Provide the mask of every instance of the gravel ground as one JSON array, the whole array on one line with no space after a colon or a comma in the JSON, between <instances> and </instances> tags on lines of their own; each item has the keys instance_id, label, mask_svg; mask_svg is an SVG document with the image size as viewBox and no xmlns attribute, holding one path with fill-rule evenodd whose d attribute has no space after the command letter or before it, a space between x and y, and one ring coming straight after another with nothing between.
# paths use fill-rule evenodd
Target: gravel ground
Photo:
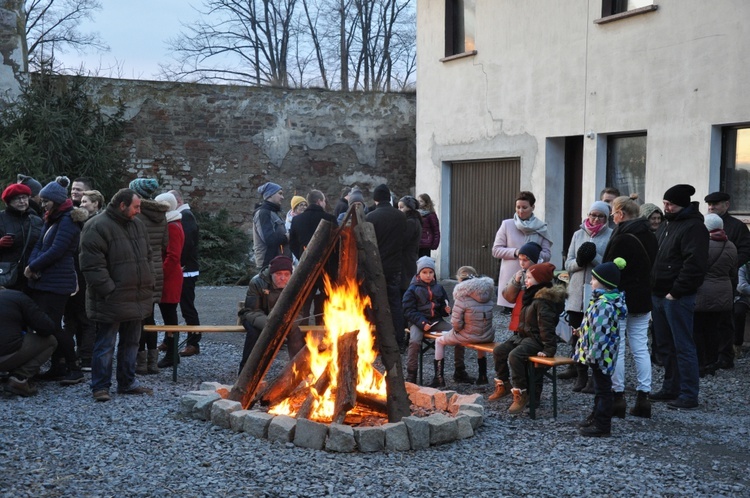
<instances>
[{"instance_id":1,"label":"gravel ground","mask_svg":"<svg viewBox=\"0 0 750 498\"><path fill-rule=\"evenodd\" d=\"M143 383L154 388L154 396L132 397L115 395L110 403L94 403L87 383L64 388L54 383L42 385L38 396L24 399L4 394L0 398L0 497L87 496L391 496L750 496L750 420L747 384L750 368L747 352L734 369L701 380L701 407L694 411L675 411L655 403L652 420L630 417L613 421L613 438L589 439L578 436L576 425L591 409L593 396L571 392L572 381L560 381L558 420L551 419L550 387L546 386L537 420L506 415L509 399L486 403L485 424L473 438L419 452L364 454L331 454L256 439L179 416L179 397L205 380L233 384L241 352L243 334L215 334L203 336L201 355L183 360L177 384L171 381L171 370L143 378ZM236 302L244 297L244 287L203 287L197 291L202 323L233 324ZM497 340L505 340L507 317L496 312ZM463 393L492 391L490 387L453 386L448 375L449 387ZM628 366L628 405L634 403L632 359ZM467 367L476 374L475 353L467 350ZM278 371L287 354L282 351L271 372ZM654 368L654 387L660 386L661 371ZM429 365L424 376L432 378ZM428 366L433 357L425 357Z\"/></svg>"}]
</instances>

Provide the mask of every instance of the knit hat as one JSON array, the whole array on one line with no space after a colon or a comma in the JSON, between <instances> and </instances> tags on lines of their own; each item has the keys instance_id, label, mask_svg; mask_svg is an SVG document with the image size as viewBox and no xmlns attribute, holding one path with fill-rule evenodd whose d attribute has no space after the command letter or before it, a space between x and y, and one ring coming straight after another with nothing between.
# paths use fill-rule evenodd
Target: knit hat
<instances>
[{"instance_id":1,"label":"knit hat","mask_svg":"<svg viewBox=\"0 0 750 498\"><path fill-rule=\"evenodd\" d=\"M589 214L594 211L600 212L604 214L608 217L610 214L610 205L603 201L595 201L591 206L589 210Z\"/></svg>"},{"instance_id":2,"label":"knit hat","mask_svg":"<svg viewBox=\"0 0 750 498\"><path fill-rule=\"evenodd\" d=\"M434 273L435 269L435 260L428 256L423 256L417 260L417 273L421 272L422 269L428 268L433 270Z\"/></svg>"},{"instance_id":3,"label":"knit hat","mask_svg":"<svg viewBox=\"0 0 750 498\"><path fill-rule=\"evenodd\" d=\"M280 255L273 258L270 263L270 270L269 270L271 274L281 271L286 271L293 272L293 264L292 259L286 256Z\"/></svg>"},{"instance_id":4,"label":"knit hat","mask_svg":"<svg viewBox=\"0 0 750 498\"><path fill-rule=\"evenodd\" d=\"M457 281L463 281L468 279L475 278L478 276L477 270L470 266L463 266L458 269L456 276Z\"/></svg>"},{"instance_id":5,"label":"knit hat","mask_svg":"<svg viewBox=\"0 0 750 498\"><path fill-rule=\"evenodd\" d=\"M20 195L26 195L31 196L32 192L30 188L26 185L18 183L7 185L7 187L4 190L1 197L3 201L8 205L12 199Z\"/></svg>"},{"instance_id":6,"label":"knit hat","mask_svg":"<svg viewBox=\"0 0 750 498\"><path fill-rule=\"evenodd\" d=\"M593 276L600 282L608 288L612 289L617 288L620 282L621 274L621 270L625 268L627 262L622 258L618 257L612 262L608 262L597 265L592 271Z\"/></svg>"},{"instance_id":7,"label":"knit hat","mask_svg":"<svg viewBox=\"0 0 750 498\"><path fill-rule=\"evenodd\" d=\"M267 182L259 187L257 189L261 196L265 200L269 198L278 192L282 190L282 187L279 185L271 182Z\"/></svg>"},{"instance_id":8,"label":"knit hat","mask_svg":"<svg viewBox=\"0 0 750 498\"><path fill-rule=\"evenodd\" d=\"M419 204L416 198L412 196L408 195L403 197L399 200L399 202L404 204L405 206L414 211L418 210L419 206Z\"/></svg>"},{"instance_id":9,"label":"knit hat","mask_svg":"<svg viewBox=\"0 0 750 498\"><path fill-rule=\"evenodd\" d=\"M359 187L354 186L350 191L349 196L348 202L350 206L354 203L358 202L364 205L365 204L363 195Z\"/></svg>"},{"instance_id":10,"label":"knit hat","mask_svg":"<svg viewBox=\"0 0 750 498\"><path fill-rule=\"evenodd\" d=\"M704 223L706 227L709 232L720 229L724 229L723 219L718 215L714 213L704 215Z\"/></svg>"},{"instance_id":11,"label":"knit hat","mask_svg":"<svg viewBox=\"0 0 750 498\"><path fill-rule=\"evenodd\" d=\"M23 184L29 187L31 191L31 196L34 197L38 195L42 188L41 183L31 177L21 174L17 174L17 183Z\"/></svg>"},{"instance_id":12,"label":"knit hat","mask_svg":"<svg viewBox=\"0 0 750 498\"><path fill-rule=\"evenodd\" d=\"M42 188L39 194L42 199L50 200L51 201L58 205L64 203L68 196L67 188L56 181L52 181L47 184L44 188Z\"/></svg>"},{"instance_id":13,"label":"knit hat","mask_svg":"<svg viewBox=\"0 0 750 498\"><path fill-rule=\"evenodd\" d=\"M295 210L298 205L303 202L307 202L305 198L301 196L296 195L292 197L291 202L291 210Z\"/></svg>"},{"instance_id":14,"label":"knit hat","mask_svg":"<svg viewBox=\"0 0 750 498\"><path fill-rule=\"evenodd\" d=\"M541 284L545 284L552 281L554 275L554 271L556 267L552 264L548 262L544 262L532 266L527 270L536 281L537 283Z\"/></svg>"},{"instance_id":15,"label":"knit hat","mask_svg":"<svg viewBox=\"0 0 750 498\"><path fill-rule=\"evenodd\" d=\"M693 186L686 184L678 184L668 189L664 194L663 199L671 203L682 207L686 207L690 205L690 197L696 192Z\"/></svg>"},{"instance_id":16,"label":"knit hat","mask_svg":"<svg viewBox=\"0 0 750 498\"><path fill-rule=\"evenodd\" d=\"M534 242L527 242L521 246L518 250L518 254L526 256L531 261L535 264L539 261L540 254L542 250L542 248L538 243Z\"/></svg>"},{"instance_id":17,"label":"knit hat","mask_svg":"<svg viewBox=\"0 0 750 498\"><path fill-rule=\"evenodd\" d=\"M390 202L390 196L391 196L389 188L384 184L382 184L377 186L374 190L373 195L373 200L378 203L385 202Z\"/></svg>"},{"instance_id":18,"label":"knit hat","mask_svg":"<svg viewBox=\"0 0 750 498\"><path fill-rule=\"evenodd\" d=\"M159 186L158 181L152 178L137 178L130 182L129 187L130 189L135 191L140 197L147 199L151 199L153 195L157 190Z\"/></svg>"},{"instance_id":19,"label":"knit hat","mask_svg":"<svg viewBox=\"0 0 750 498\"><path fill-rule=\"evenodd\" d=\"M714 203L719 202L728 201L732 198L729 194L722 192L714 192L707 195L704 199L705 202L710 203Z\"/></svg>"},{"instance_id":20,"label":"knit hat","mask_svg":"<svg viewBox=\"0 0 750 498\"><path fill-rule=\"evenodd\" d=\"M652 203L645 203L640 208L640 212L641 216L647 219L655 212L657 212L663 216L662 210L656 205Z\"/></svg>"}]
</instances>

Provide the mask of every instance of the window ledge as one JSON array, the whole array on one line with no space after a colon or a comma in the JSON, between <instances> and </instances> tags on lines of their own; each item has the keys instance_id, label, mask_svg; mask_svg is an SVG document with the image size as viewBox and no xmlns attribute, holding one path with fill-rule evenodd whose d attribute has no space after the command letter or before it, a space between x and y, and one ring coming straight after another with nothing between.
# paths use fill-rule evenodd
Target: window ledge
<instances>
[{"instance_id":1,"label":"window ledge","mask_svg":"<svg viewBox=\"0 0 750 498\"><path fill-rule=\"evenodd\" d=\"M598 19L592 21L596 24L604 24L639 15L654 11L658 9L658 6L654 4L627 11Z\"/></svg>"},{"instance_id":2,"label":"window ledge","mask_svg":"<svg viewBox=\"0 0 750 498\"><path fill-rule=\"evenodd\" d=\"M477 50L472 50L470 51L465 52L457 54L456 54L439 59L440 62L448 62L454 60L473 56L477 54Z\"/></svg>"}]
</instances>

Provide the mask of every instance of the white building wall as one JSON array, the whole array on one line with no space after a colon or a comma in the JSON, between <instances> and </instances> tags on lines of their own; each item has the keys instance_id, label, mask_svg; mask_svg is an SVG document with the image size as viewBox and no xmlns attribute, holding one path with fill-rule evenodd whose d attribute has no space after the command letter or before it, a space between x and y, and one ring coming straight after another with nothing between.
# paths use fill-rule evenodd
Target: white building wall
<instances>
[{"instance_id":1,"label":"white building wall","mask_svg":"<svg viewBox=\"0 0 750 498\"><path fill-rule=\"evenodd\" d=\"M418 0L417 168L416 191L433 194L443 223L448 215L442 193L448 192L446 163L451 161L520 156L522 169L521 188L533 191L538 199L536 213L545 220L558 218L551 210L559 203L560 194L547 187L561 184L559 151L546 149L549 138L595 133L592 140L584 139L584 180L582 206L584 212L605 184L606 134L647 131L646 191L638 194L647 202L660 202L663 192L675 183L691 183L697 189L696 200L719 187L717 132L712 126L750 122L750 100L744 91L750 80L750 32L745 25L750 16L750 1L656 0L657 10L604 24L592 22L601 17L601 0L568 0L559 3L546 0L476 0L476 55L444 62L444 1ZM550 225L557 247L561 246L562 228ZM447 263L447 239L439 261Z\"/></svg>"}]
</instances>

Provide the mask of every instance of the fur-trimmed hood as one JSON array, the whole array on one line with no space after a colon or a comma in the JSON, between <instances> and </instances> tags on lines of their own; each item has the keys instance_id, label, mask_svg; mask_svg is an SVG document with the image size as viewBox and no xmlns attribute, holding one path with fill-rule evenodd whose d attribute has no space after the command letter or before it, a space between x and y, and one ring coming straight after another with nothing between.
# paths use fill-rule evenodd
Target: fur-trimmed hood
<instances>
[{"instance_id":1,"label":"fur-trimmed hood","mask_svg":"<svg viewBox=\"0 0 750 498\"><path fill-rule=\"evenodd\" d=\"M158 223L162 220L166 220L166 213L169 211L170 207L166 202L161 202L149 199L141 199L141 214L150 219L154 223Z\"/></svg>"},{"instance_id":2,"label":"fur-trimmed hood","mask_svg":"<svg viewBox=\"0 0 750 498\"><path fill-rule=\"evenodd\" d=\"M547 300L552 302L556 304L564 304L565 300L567 296L567 291L565 287L558 284L551 287L546 287L541 289L535 294L534 299L538 299Z\"/></svg>"},{"instance_id":3,"label":"fur-trimmed hood","mask_svg":"<svg viewBox=\"0 0 750 498\"><path fill-rule=\"evenodd\" d=\"M82 224L88 219L89 213L84 208L76 207L71 210L71 218L74 222Z\"/></svg>"},{"instance_id":4,"label":"fur-trimmed hood","mask_svg":"<svg viewBox=\"0 0 750 498\"><path fill-rule=\"evenodd\" d=\"M480 303L484 303L494 299L494 280L488 277L480 277L478 278L472 278L459 283L454 288L453 293L454 301L465 297L469 297Z\"/></svg>"}]
</instances>

